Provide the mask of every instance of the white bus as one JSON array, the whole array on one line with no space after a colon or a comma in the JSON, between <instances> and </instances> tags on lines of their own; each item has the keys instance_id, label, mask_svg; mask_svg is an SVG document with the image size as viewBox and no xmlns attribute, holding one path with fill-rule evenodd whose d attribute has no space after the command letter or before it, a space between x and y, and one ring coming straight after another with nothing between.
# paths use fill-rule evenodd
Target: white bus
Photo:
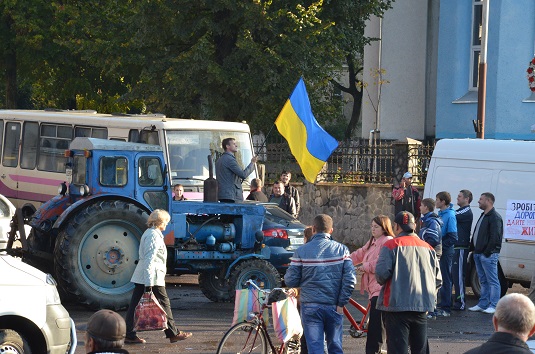
<instances>
[{"instance_id":1,"label":"white bus","mask_svg":"<svg viewBox=\"0 0 535 354\"><path fill-rule=\"evenodd\" d=\"M170 175L173 185L177 183L184 184L186 199L202 199L203 185L204 180L209 177L208 155L212 155L215 161L223 151L221 145L223 139L229 137L235 138L239 147L236 157L239 163L244 167L248 165L254 153L249 126L245 123L167 118L162 114L146 115L121 115L99 114L95 111L25 110L0 110L0 140L2 148L0 152L0 193L7 197L19 208L27 202L38 206L57 194L58 187L65 179L65 162L64 152L75 137L89 137L157 144L163 147ZM257 177L257 170L244 181L244 190L249 189L250 180Z\"/></svg>"}]
</instances>

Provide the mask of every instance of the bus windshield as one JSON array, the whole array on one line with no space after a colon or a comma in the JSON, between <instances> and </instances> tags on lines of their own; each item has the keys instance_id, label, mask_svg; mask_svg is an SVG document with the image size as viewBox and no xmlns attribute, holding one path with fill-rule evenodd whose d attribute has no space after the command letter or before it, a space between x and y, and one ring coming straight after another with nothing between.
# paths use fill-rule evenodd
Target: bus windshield
<instances>
[{"instance_id":1,"label":"bus windshield","mask_svg":"<svg viewBox=\"0 0 535 354\"><path fill-rule=\"evenodd\" d=\"M171 131L167 130L166 133L169 155L171 177L174 184L187 182L188 185L197 185L202 186L205 179L209 177L208 155L212 155L214 163L223 152L221 144L222 140L229 137L234 138L238 146L238 151L235 155L238 163L243 169L249 164L253 154L251 140L249 133L243 132L217 131ZM249 186L252 179L257 177L256 170L248 176L244 182L244 186ZM216 172L214 164L214 177Z\"/></svg>"}]
</instances>

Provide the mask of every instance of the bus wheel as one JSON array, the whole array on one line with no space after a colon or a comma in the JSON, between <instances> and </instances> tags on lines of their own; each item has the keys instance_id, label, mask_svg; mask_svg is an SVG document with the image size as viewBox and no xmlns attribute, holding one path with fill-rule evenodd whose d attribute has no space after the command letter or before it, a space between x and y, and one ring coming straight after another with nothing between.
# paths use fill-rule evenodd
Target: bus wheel
<instances>
[{"instance_id":1,"label":"bus wheel","mask_svg":"<svg viewBox=\"0 0 535 354\"><path fill-rule=\"evenodd\" d=\"M220 275L218 271L205 271L200 273L198 278L199 286L203 294L209 299L214 302L226 302L230 301L230 296L229 292L230 288L228 280L223 276Z\"/></svg>"},{"instance_id":2,"label":"bus wheel","mask_svg":"<svg viewBox=\"0 0 535 354\"><path fill-rule=\"evenodd\" d=\"M106 308L117 310L122 309L128 306L134 286L130 281L138 260L139 243L146 226L148 215L144 210L130 203L119 201L101 201L79 210L63 228L58 235L54 255L54 266L60 287L68 293L76 297L77 301L88 306L93 309Z\"/></svg>"},{"instance_id":3,"label":"bus wheel","mask_svg":"<svg viewBox=\"0 0 535 354\"><path fill-rule=\"evenodd\" d=\"M230 278L231 290L230 288L231 299L235 299L235 290L248 289L246 282L250 279L256 283L256 285L263 289L273 289L281 286L281 278L276 268L269 262L263 259L249 259L238 264L232 272Z\"/></svg>"}]
</instances>

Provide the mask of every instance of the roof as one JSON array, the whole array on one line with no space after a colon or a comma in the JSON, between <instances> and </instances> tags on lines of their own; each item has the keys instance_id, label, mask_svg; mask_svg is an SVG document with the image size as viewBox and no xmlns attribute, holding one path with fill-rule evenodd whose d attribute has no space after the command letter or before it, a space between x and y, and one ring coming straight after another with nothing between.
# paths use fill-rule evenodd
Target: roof
<instances>
[{"instance_id":1,"label":"roof","mask_svg":"<svg viewBox=\"0 0 535 354\"><path fill-rule=\"evenodd\" d=\"M71 142L70 147L71 150L118 150L141 151L162 151L161 146L155 145L136 143L113 140L102 139L82 137L77 137Z\"/></svg>"}]
</instances>

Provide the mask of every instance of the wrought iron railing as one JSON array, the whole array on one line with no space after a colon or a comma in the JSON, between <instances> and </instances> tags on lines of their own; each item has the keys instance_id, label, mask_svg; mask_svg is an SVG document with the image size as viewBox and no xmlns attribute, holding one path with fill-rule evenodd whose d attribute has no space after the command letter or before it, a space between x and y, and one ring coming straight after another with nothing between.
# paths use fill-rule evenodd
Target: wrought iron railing
<instances>
[{"instance_id":1,"label":"wrought iron railing","mask_svg":"<svg viewBox=\"0 0 535 354\"><path fill-rule=\"evenodd\" d=\"M333 153L318 176L318 181L354 184L372 183L377 184L392 184L396 174L396 163L406 167L399 167L404 171L409 170L413 175L415 183L424 184L430 160L434 146L434 142L426 143L406 144L407 152L405 161L396 161L395 151L397 142L386 140L355 139L341 142L338 148ZM299 166L290 151L288 144L281 135L269 138L259 154L266 166L266 181L272 181L277 180L284 169L293 172L293 181L305 180ZM254 147L256 152L261 147L260 143Z\"/></svg>"}]
</instances>

